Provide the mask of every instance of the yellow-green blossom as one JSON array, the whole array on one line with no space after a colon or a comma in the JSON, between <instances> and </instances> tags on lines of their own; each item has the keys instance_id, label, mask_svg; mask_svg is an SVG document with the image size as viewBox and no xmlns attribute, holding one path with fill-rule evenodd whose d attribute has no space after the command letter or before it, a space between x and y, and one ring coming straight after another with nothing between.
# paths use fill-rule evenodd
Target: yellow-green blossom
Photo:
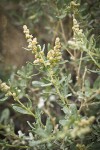
<instances>
[{"instance_id":1,"label":"yellow-green blossom","mask_svg":"<svg viewBox=\"0 0 100 150\"><path fill-rule=\"evenodd\" d=\"M11 92L10 89L10 88L4 81L3 83L0 79L0 87L1 91L3 91L4 92L6 96L13 96L15 98L16 97L16 93L15 92Z\"/></svg>"},{"instance_id":2,"label":"yellow-green blossom","mask_svg":"<svg viewBox=\"0 0 100 150\"><path fill-rule=\"evenodd\" d=\"M73 32L73 39L68 41L68 44L71 49L75 49L80 50L81 49L85 49L84 39L84 35L83 30L79 28L79 24L75 18L73 16L73 28L72 26Z\"/></svg>"},{"instance_id":3,"label":"yellow-green blossom","mask_svg":"<svg viewBox=\"0 0 100 150\"><path fill-rule=\"evenodd\" d=\"M24 31L28 44L28 49L30 49L31 50L34 55L35 53L35 58L34 63L43 63L44 61L43 56L44 58L44 53L42 52L41 47L42 46L38 45L37 38L33 38L32 34L31 36L29 30L25 24L23 27Z\"/></svg>"},{"instance_id":4,"label":"yellow-green blossom","mask_svg":"<svg viewBox=\"0 0 100 150\"><path fill-rule=\"evenodd\" d=\"M33 38L32 34L31 36L29 30L26 25L23 26L24 32L28 43L28 47L31 51L32 49L32 53L35 54L35 58L34 62L35 64L39 64L39 63L44 65L46 66L50 65L48 66L53 66L57 64L61 59L62 57L61 50L61 46L60 39L57 37L55 41L55 45L53 49L51 49L47 54L47 58L45 55L43 50L42 50L40 45L38 44L37 39L38 38Z\"/></svg>"},{"instance_id":5,"label":"yellow-green blossom","mask_svg":"<svg viewBox=\"0 0 100 150\"><path fill-rule=\"evenodd\" d=\"M54 65L58 63L61 59L62 57L61 50L61 46L60 39L58 38L56 38L55 43L54 49L51 49L47 54L47 58L49 61L50 65Z\"/></svg>"},{"instance_id":6,"label":"yellow-green blossom","mask_svg":"<svg viewBox=\"0 0 100 150\"><path fill-rule=\"evenodd\" d=\"M78 136L80 136L87 133L91 131L90 127L89 126L94 122L95 118L96 117L92 116L91 117L86 120L87 119L83 119L79 121L76 121L76 125L77 125L73 130L71 134L72 137L74 138Z\"/></svg>"}]
</instances>

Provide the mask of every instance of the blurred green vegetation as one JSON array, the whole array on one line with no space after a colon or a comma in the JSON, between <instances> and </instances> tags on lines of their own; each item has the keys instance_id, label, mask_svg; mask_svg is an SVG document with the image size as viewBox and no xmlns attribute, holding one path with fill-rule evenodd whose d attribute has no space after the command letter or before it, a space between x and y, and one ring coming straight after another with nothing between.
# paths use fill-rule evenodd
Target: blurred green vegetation
<instances>
[{"instance_id":1,"label":"blurred green vegetation","mask_svg":"<svg viewBox=\"0 0 100 150\"><path fill-rule=\"evenodd\" d=\"M65 89L67 81L68 83L72 78L72 82L71 84L75 91L79 91L77 93L78 97L75 95L69 96L74 103L74 99L78 110L81 102L76 99L86 97L90 98L89 108L86 104L85 108L83 107L81 113L82 117L86 118L92 115L96 115L96 119L92 127L92 132L85 137L77 138L74 140L69 139L61 142L60 149L65 150L67 146L67 148L71 150L100 150L100 109L99 111L100 103L100 94L95 95L95 91L100 88L100 68L96 66L96 61L100 65L100 22L100 0L77 0L73 1L69 0L11 0L1 0L0 4L4 9L6 13L10 18L12 23L20 29L25 24L27 25L34 37L37 37L41 45L45 44L46 48L50 49L54 43L56 37L59 36L62 43L62 47L64 51L64 59L68 61L68 64L65 63L65 66L54 70L65 73L69 75L68 78L61 79L60 84L64 85L63 92ZM21 90L17 93L25 105L27 104L36 109L37 101L41 95L45 95L48 100L49 90L52 94L54 92L54 88L48 86L44 91L41 87L41 83L44 82L45 87L48 85L45 77L42 81L36 81L35 84L36 88L34 91L34 83L32 86L30 79L33 72L31 64L29 64L23 67L15 74L15 70L8 71L11 69L4 70L0 67L0 78L11 86L12 91L15 92L19 89ZM27 116L23 117L19 114L15 114L12 110L11 106L12 102L12 97L10 98L11 102L10 103L6 101L6 103L0 102L2 108L0 114L0 137L5 136L6 141L11 144L12 142L20 145L22 141L19 142L16 137L16 133L18 132L19 128L27 134L27 124L24 128L23 122L26 123ZM84 83L85 90L77 86L77 82L75 70L79 64L81 56L81 52L70 50L71 53L76 56L77 59L75 63L71 59L69 51L66 51L67 41L72 38L73 34L72 28L73 24L72 19L74 14L79 23L80 26L86 34L85 33L84 43L87 42L87 46L91 53L85 51L83 56L82 63L80 70L79 69L81 75L86 76ZM39 111L37 113L37 122L35 122L36 131L32 130L40 136L45 136L47 131L46 139L49 133L51 133L52 127L50 120L44 115L42 119L43 123L48 125L48 129L43 130L40 116ZM52 109L52 101L50 101L50 108L53 115L56 115L57 119L57 124L59 119L63 118L64 114L61 109L57 102L53 102L54 106ZM34 150L40 149L47 150L51 149L54 150L59 148L59 139L57 142L55 139L55 143L52 142L42 145ZM65 112L67 114L61 124L66 124L66 118L70 117L74 123L73 111L77 108L75 106L72 112ZM29 99L25 98L26 94L29 94L33 101L33 107ZM43 75L42 73L38 76L38 80L45 76L45 70ZM17 108L13 105L14 108L19 110L25 113L23 109L20 110L19 104ZM59 79L63 76L62 74L58 75ZM1 91L0 98L4 96ZM93 54L92 60L89 54ZM86 75L85 73L85 69L88 68ZM23 149L27 149L27 147L22 146ZM10 149L8 144L7 150ZM40 86L40 90L38 90L38 86ZM2 146L2 140L0 138L1 144ZM48 108L49 103L46 103ZM32 122L31 118L27 118L31 121ZM91 98L92 93L94 97ZM11 128L10 132L7 131ZM6 148L5 141L3 140ZM32 143L34 148L34 142ZM51 45L47 43L52 43ZM71 88L68 92L72 90ZM40 127L38 131L38 126ZM28 137L23 137L26 139ZM47 54L47 51L44 53ZM17 139L15 142L14 139ZM94 34L94 36L90 35ZM5 118L5 114L7 114ZM70 114L71 116L67 116ZM48 131L50 128L50 132ZM64 143L65 145L61 144ZM74 91L71 92L74 93Z\"/></svg>"}]
</instances>

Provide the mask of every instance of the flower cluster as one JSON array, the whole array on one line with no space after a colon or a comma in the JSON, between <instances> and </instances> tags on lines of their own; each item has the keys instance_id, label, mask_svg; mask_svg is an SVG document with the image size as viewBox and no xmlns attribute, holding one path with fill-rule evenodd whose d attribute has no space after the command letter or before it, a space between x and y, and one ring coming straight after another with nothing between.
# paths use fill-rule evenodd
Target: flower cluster
<instances>
[{"instance_id":1,"label":"flower cluster","mask_svg":"<svg viewBox=\"0 0 100 150\"><path fill-rule=\"evenodd\" d=\"M80 36L78 37L83 37L83 33L82 29L79 29L79 25L76 19L74 17L73 20L73 27L72 28L74 33L74 37Z\"/></svg>"},{"instance_id":2,"label":"flower cluster","mask_svg":"<svg viewBox=\"0 0 100 150\"><path fill-rule=\"evenodd\" d=\"M44 64L46 67L46 65L53 66L58 63L61 59L62 57L61 50L61 46L60 39L57 37L55 41L55 45L53 49L50 50L47 54L47 58L45 57L44 52L41 48L41 47L42 46L38 45L37 38L33 38L32 34L31 36L29 30L25 24L23 27L24 31L28 44L28 49L33 51L31 52L35 54L35 58L34 63L36 64L41 63L39 64Z\"/></svg>"},{"instance_id":3,"label":"flower cluster","mask_svg":"<svg viewBox=\"0 0 100 150\"><path fill-rule=\"evenodd\" d=\"M10 87L5 83L0 80L0 86L1 92L2 90L5 94L6 92L6 96L13 96L15 98L16 97L16 93L15 92L11 92Z\"/></svg>"},{"instance_id":4,"label":"flower cluster","mask_svg":"<svg viewBox=\"0 0 100 150\"><path fill-rule=\"evenodd\" d=\"M23 26L24 31L28 44L28 49L33 51L32 52L34 55L35 53L35 59L34 63L44 63L44 53L41 49L41 47L42 46L38 45L37 38L33 38L33 37L30 33L30 32L26 25Z\"/></svg>"},{"instance_id":5,"label":"flower cluster","mask_svg":"<svg viewBox=\"0 0 100 150\"><path fill-rule=\"evenodd\" d=\"M50 65L54 65L60 61L62 57L61 50L61 46L60 39L58 38L56 38L55 43L54 49L52 49L48 52L47 57L47 58L49 61Z\"/></svg>"},{"instance_id":6,"label":"flower cluster","mask_svg":"<svg viewBox=\"0 0 100 150\"><path fill-rule=\"evenodd\" d=\"M95 117L93 116L91 116L88 120L84 119L83 119L79 122L76 121L76 125L78 125L73 129L73 133L72 131L71 135L74 139L76 136L82 136L80 135L85 134L91 131L89 125L91 125L94 121Z\"/></svg>"},{"instance_id":7,"label":"flower cluster","mask_svg":"<svg viewBox=\"0 0 100 150\"><path fill-rule=\"evenodd\" d=\"M29 44L28 43L28 48L32 50L33 46L36 46L37 42L35 38L34 42L35 40L35 44L32 45L33 37L34 36L30 35L30 32L26 25L23 26L24 31L23 31L25 34L27 41Z\"/></svg>"},{"instance_id":8,"label":"flower cluster","mask_svg":"<svg viewBox=\"0 0 100 150\"><path fill-rule=\"evenodd\" d=\"M11 88L7 85L5 84L7 83L5 83L0 80L0 88L2 91L6 92Z\"/></svg>"},{"instance_id":9,"label":"flower cluster","mask_svg":"<svg viewBox=\"0 0 100 150\"><path fill-rule=\"evenodd\" d=\"M39 47L39 51L36 53L35 54L35 58L34 62L35 64L40 63L41 64L45 64L45 57L44 53L41 49L41 47ZM40 52L40 50L41 50L41 51Z\"/></svg>"},{"instance_id":10,"label":"flower cluster","mask_svg":"<svg viewBox=\"0 0 100 150\"><path fill-rule=\"evenodd\" d=\"M85 49L85 45L84 41L85 35L83 34L83 30L81 29L79 29L79 25L76 19L73 17L73 28L72 26L73 32L73 39L68 41L68 44L71 49L75 49L80 50L81 49Z\"/></svg>"}]
</instances>

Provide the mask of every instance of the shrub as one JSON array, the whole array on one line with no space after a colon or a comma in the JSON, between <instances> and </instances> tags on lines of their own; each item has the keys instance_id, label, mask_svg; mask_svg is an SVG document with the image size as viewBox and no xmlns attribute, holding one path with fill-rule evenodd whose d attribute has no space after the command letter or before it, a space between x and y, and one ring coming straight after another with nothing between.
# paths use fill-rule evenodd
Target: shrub
<instances>
[{"instance_id":1,"label":"shrub","mask_svg":"<svg viewBox=\"0 0 100 150\"><path fill-rule=\"evenodd\" d=\"M51 149L53 150L60 149L65 150L70 149L72 150L77 149L81 150L92 149L96 149L100 148L99 142L100 138L99 128L100 128L99 122L100 90L100 50L96 43L94 36L80 28L80 24L76 18L78 10L77 7L80 4L77 4L72 1L66 11L73 9L73 28L72 26L73 33L73 37L69 40L63 42L63 38L56 37L55 40L54 46L50 45L51 44L41 46L36 38L31 35L29 30L25 24L23 27L26 39L28 43L26 50L30 51L35 57L34 62L27 62L26 66L23 66L7 83L0 81L0 89L4 94L2 99L0 99L1 102L7 102L8 97L13 98L12 108L16 111L20 113L24 116L30 116L33 118L30 122L27 117L27 122L30 128L27 134L19 130L17 135L14 131L13 124L10 119L9 124L5 121L3 121L8 119L3 117L5 113L7 115L9 111L7 109L3 112L0 121L5 126L1 126L2 131L1 133L4 137L0 143L2 149L24 149L31 150L31 149L38 150L47 150ZM69 55L63 58L62 55L64 54L63 50L68 52L66 53ZM63 32L63 36L65 39L65 35ZM46 49L47 47L47 53L45 53Z\"/></svg>"}]
</instances>

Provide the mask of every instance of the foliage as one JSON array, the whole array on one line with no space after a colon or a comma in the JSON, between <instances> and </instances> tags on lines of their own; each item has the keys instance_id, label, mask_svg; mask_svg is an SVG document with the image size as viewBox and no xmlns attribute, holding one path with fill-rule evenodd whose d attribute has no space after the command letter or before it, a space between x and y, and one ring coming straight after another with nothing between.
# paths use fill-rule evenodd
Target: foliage
<instances>
[{"instance_id":1,"label":"foliage","mask_svg":"<svg viewBox=\"0 0 100 150\"><path fill-rule=\"evenodd\" d=\"M80 27L80 23L78 22L82 20L78 17L78 13L82 16L79 6L79 2L69 1L66 4L66 0L62 2L57 0L54 4L56 3L56 9L50 12L49 17L55 17L54 12L57 16L58 23L60 23L61 31L57 30L60 36L57 37L58 33L54 35L53 38L55 42L47 45L47 46L39 44L38 40L32 35L26 25L23 26L24 31L26 39L28 43L28 47L25 49L32 53L35 57L34 62L27 62L26 66L22 67L14 76L9 79L7 83L0 81L0 85L1 93L0 103L7 103L8 99L13 99L13 103L11 100L11 106L16 112L20 113L24 116L32 116L32 121L27 120L27 124L29 125L29 129L28 133L23 133L20 129L16 135L14 128L14 124L10 116L8 109L3 110L1 115L0 122L0 133L3 138L0 142L1 149L23 149L32 150L30 149L39 150L56 150L54 149L68 150L66 149L72 150L76 149L81 150L92 150L97 149L99 150L100 146L99 142L100 140L100 120L99 116L100 112L99 108L100 106L100 53L100 47L97 46L96 41L93 35L90 35L88 30L82 29ZM66 38L66 34L64 31L63 20L67 15L71 15L73 25L72 29L73 35L68 41ZM48 3L53 4L50 0L46 1L41 1L40 5L48 5ZM62 57L66 50L68 56ZM33 1L33 3L38 3L38 1ZM29 17L32 19L34 16ZM51 10L55 8L53 6ZM77 19L75 18L79 18L79 21Z\"/></svg>"}]
</instances>

